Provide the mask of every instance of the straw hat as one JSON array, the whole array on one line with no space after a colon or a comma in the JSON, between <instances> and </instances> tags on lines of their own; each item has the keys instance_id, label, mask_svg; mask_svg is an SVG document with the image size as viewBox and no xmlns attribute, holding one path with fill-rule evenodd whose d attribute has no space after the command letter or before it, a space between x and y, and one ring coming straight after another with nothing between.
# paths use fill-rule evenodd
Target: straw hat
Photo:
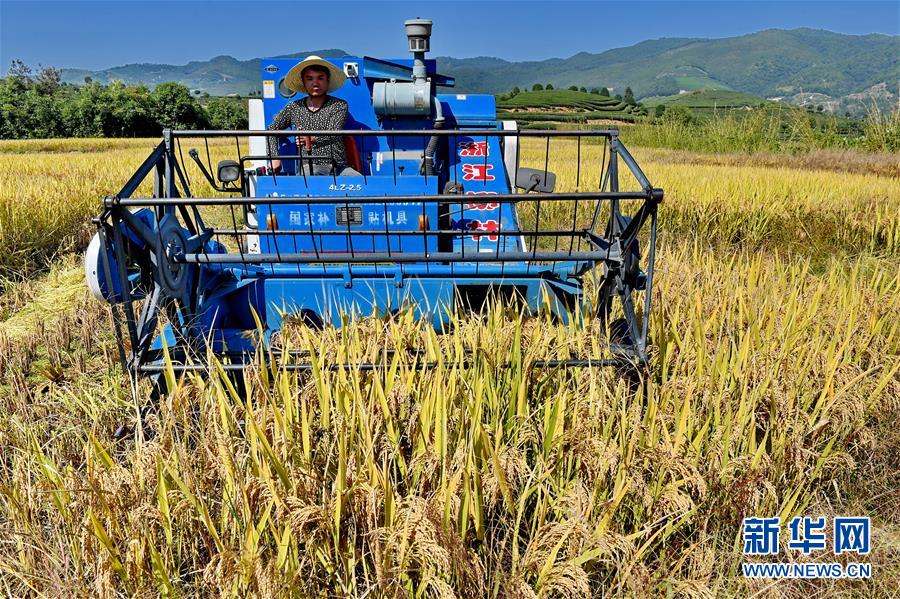
<instances>
[{"instance_id":1,"label":"straw hat","mask_svg":"<svg viewBox=\"0 0 900 599\"><path fill-rule=\"evenodd\" d=\"M329 85L328 92L333 92L342 86L346 79L345 74L335 65L317 56L311 55L290 69L284 80L285 86L292 90L301 92L305 91L302 81L302 73L304 69L310 66L317 65L324 67L329 71Z\"/></svg>"}]
</instances>

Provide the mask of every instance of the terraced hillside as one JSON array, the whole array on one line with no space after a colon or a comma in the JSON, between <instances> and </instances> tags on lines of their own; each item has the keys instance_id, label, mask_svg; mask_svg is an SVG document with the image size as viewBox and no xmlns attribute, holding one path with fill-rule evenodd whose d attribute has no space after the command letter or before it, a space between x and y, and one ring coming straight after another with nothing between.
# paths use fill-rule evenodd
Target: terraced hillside
<instances>
[{"instance_id":1,"label":"terraced hillside","mask_svg":"<svg viewBox=\"0 0 900 599\"><path fill-rule=\"evenodd\" d=\"M660 105L671 106L679 105L688 107L693 110L702 109L733 109L752 108L768 102L763 98L731 90L711 89L704 89L668 96L654 96L641 99L641 103L650 108Z\"/></svg>"},{"instance_id":2,"label":"terraced hillside","mask_svg":"<svg viewBox=\"0 0 900 599\"><path fill-rule=\"evenodd\" d=\"M503 119L515 120L527 127L539 124L539 128L546 128L548 123L587 123L607 119L629 122L634 122L639 118L647 115L646 109L639 105L631 105L617 99L590 93L568 90L544 90L523 92L498 102L498 116Z\"/></svg>"}]
</instances>

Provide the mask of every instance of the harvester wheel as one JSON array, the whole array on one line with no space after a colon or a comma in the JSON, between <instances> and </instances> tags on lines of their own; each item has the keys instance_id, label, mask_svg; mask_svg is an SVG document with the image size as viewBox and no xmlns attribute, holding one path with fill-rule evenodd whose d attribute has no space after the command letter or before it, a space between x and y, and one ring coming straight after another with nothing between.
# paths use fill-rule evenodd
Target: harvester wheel
<instances>
[{"instance_id":1,"label":"harvester wheel","mask_svg":"<svg viewBox=\"0 0 900 599\"><path fill-rule=\"evenodd\" d=\"M171 254L187 252L187 238L183 229L174 217L167 214L160 222L159 229L160 242L157 251L157 266L162 287L167 296L181 299L187 291L188 269L186 264L176 263L170 259Z\"/></svg>"}]
</instances>

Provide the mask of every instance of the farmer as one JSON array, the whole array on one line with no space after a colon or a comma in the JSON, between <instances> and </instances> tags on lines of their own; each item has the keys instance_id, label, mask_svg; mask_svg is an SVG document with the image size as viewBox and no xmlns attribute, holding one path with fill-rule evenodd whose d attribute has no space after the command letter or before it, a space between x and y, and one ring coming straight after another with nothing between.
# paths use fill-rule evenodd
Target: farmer
<instances>
[{"instance_id":1,"label":"farmer","mask_svg":"<svg viewBox=\"0 0 900 599\"><path fill-rule=\"evenodd\" d=\"M346 78L343 72L334 65L317 56L309 56L290 70L284 80L284 85L293 91L305 91L307 96L287 104L274 118L267 130L284 130L291 126L298 130L344 130L348 114L348 102L327 94L340 88ZM348 166L343 138L339 136L302 136L297 139L301 156L316 156L312 159L304 157L301 161L303 174L314 175L362 176L357 171ZM277 137L267 137L268 156L277 156ZM273 158L270 167L277 173L281 168L281 160Z\"/></svg>"}]
</instances>

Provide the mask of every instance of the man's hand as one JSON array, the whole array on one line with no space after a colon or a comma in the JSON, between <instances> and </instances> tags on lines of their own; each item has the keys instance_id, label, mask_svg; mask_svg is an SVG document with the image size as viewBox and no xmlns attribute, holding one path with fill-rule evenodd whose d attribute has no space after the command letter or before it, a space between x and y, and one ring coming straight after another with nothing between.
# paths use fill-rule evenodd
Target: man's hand
<instances>
[{"instance_id":1,"label":"man's hand","mask_svg":"<svg viewBox=\"0 0 900 599\"><path fill-rule=\"evenodd\" d=\"M270 169L275 172L279 172L281 169L281 161L279 160L272 160L270 165Z\"/></svg>"},{"instance_id":2,"label":"man's hand","mask_svg":"<svg viewBox=\"0 0 900 599\"><path fill-rule=\"evenodd\" d=\"M306 146L306 150L308 153L312 151L312 146L315 142L316 137L310 136L303 136L300 141Z\"/></svg>"}]
</instances>

